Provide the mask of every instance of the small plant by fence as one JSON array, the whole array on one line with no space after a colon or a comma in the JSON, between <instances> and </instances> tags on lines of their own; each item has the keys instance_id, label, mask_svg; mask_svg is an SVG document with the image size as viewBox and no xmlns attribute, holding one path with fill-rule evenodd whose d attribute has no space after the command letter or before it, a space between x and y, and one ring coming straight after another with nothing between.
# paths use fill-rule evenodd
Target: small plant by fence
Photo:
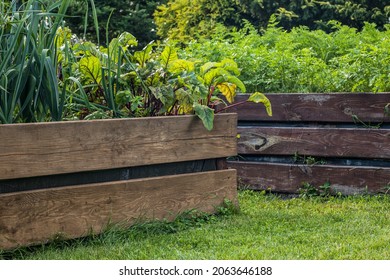
<instances>
[{"instance_id":1,"label":"small plant by fence","mask_svg":"<svg viewBox=\"0 0 390 280\"><path fill-rule=\"evenodd\" d=\"M390 117L386 112L386 107L390 100L390 93L366 94L337 93L333 94L267 94L273 106L273 117L269 117L249 103L231 110L238 113L238 157L228 162L229 168L237 169L240 184L248 188L273 191L283 193L297 193L301 191L312 192L324 192L347 194L388 192L390 184Z\"/></svg>"}]
</instances>

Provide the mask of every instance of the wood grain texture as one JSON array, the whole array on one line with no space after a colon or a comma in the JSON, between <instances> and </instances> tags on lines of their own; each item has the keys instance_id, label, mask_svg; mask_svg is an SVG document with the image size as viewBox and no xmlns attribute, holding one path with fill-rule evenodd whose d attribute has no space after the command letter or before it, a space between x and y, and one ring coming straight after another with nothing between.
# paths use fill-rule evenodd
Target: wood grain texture
<instances>
[{"instance_id":1,"label":"wood grain texture","mask_svg":"<svg viewBox=\"0 0 390 280\"><path fill-rule=\"evenodd\" d=\"M346 128L319 128L297 127L239 127L237 132L241 135L238 141L238 154L265 155L294 155L294 154L324 157L347 157L370 158L390 158L390 129L368 129Z\"/></svg>"},{"instance_id":2,"label":"wood grain texture","mask_svg":"<svg viewBox=\"0 0 390 280\"><path fill-rule=\"evenodd\" d=\"M236 134L237 116L233 114L222 114L215 116L214 130L208 131L204 128L202 123L196 116L183 116L125 119L119 119L26 124L0 125L0 137L1 141L0 158L0 179L7 179L86 171L175 162L231 156L236 154Z\"/></svg>"},{"instance_id":3,"label":"wood grain texture","mask_svg":"<svg viewBox=\"0 0 390 280\"><path fill-rule=\"evenodd\" d=\"M390 101L390 93L340 93L318 94L279 93L266 94L272 103L273 117L268 117L262 105L249 102L237 107L233 108L228 111L238 113L238 121L283 121L306 122L354 122L353 116L357 116L359 120L367 123L372 122L376 123L385 122L390 122L390 117L384 115L384 108ZM247 99L248 95L241 95L236 97L237 102L243 101Z\"/></svg>"},{"instance_id":4,"label":"wood grain texture","mask_svg":"<svg viewBox=\"0 0 390 280\"><path fill-rule=\"evenodd\" d=\"M211 213L215 211L215 206L221 205L226 197L237 204L237 179L235 170L220 170L207 172L159 177L147 179L138 179L126 181L84 185L54 189L24 192L0 195L0 248L6 249L39 243L46 242L59 234L66 238L72 238L84 236L92 232L97 233L101 232L109 223L127 226L141 219L173 219L181 212L194 209Z\"/></svg>"},{"instance_id":5,"label":"wood grain texture","mask_svg":"<svg viewBox=\"0 0 390 280\"><path fill-rule=\"evenodd\" d=\"M237 169L237 173L239 184L251 189L258 190L270 190L274 192L287 193L297 193L303 183L309 183L317 187L322 185L328 181L331 185L331 190L336 193L339 192L346 195L365 192L374 193L378 193L385 192L385 186L390 185L390 167L375 167L324 165L316 165L312 166L297 164L257 163L250 162L228 162L229 168Z\"/></svg>"}]
</instances>

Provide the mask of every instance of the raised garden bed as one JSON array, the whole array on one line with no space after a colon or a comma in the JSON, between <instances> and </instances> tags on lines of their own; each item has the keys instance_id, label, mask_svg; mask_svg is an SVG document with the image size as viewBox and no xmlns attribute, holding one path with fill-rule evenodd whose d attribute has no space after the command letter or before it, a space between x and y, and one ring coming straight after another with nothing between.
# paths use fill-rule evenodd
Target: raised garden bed
<instances>
[{"instance_id":1,"label":"raised garden bed","mask_svg":"<svg viewBox=\"0 0 390 280\"><path fill-rule=\"evenodd\" d=\"M236 114L221 114L215 116L214 129L210 131L206 130L200 120L194 116L179 116L131 119L120 119L4 125L0 125L0 138L2 142L0 153L0 248L5 249L47 242L56 237L73 238L101 232L108 224L130 225L139 219L171 219L183 211L195 209L212 213L226 198L236 203L236 170L217 170L224 166L217 161L229 156L236 155L237 147L236 141L237 119Z\"/></svg>"},{"instance_id":2,"label":"raised garden bed","mask_svg":"<svg viewBox=\"0 0 390 280\"><path fill-rule=\"evenodd\" d=\"M230 110L238 114L238 155L237 160L228 162L229 167L237 170L239 181L247 188L258 190L269 190L279 193L297 193L304 191L304 187L316 188L319 193L325 187L330 193L348 195L366 193L374 194L381 193L388 193L390 185L390 118L385 108L389 106L390 98L390 93L343 93L305 94L294 93L290 94L271 94L267 95L273 105L273 117L268 117L251 103L246 103L239 107ZM246 96L238 96L237 101L245 100Z\"/></svg>"}]
</instances>

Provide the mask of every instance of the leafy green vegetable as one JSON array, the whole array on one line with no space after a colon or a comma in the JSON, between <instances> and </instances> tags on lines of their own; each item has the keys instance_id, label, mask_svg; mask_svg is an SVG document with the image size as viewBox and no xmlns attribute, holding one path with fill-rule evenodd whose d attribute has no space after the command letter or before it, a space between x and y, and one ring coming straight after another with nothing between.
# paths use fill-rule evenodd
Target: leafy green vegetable
<instances>
[{"instance_id":1,"label":"leafy green vegetable","mask_svg":"<svg viewBox=\"0 0 390 280\"><path fill-rule=\"evenodd\" d=\"M199 103L195 103L194 106L195 113L202 121L204 125L207 130L212 130L213 128L214 114L214 110L213 110L207 106L198 104Z\"/></svg>"}]
</instances>

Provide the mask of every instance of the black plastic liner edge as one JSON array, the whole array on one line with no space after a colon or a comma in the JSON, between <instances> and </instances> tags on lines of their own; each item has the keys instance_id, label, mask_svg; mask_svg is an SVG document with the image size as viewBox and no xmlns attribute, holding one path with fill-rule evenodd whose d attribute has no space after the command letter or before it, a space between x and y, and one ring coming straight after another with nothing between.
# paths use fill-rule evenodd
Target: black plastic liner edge
<instances>
[{"instance_id":1,"label":"black plastic liner edge","mask_svg":"<svg viewBox=\"0 0 390 280\"><path fill-rule=\"evenodd\" d=\"M36 190L43 189L78 185L96 183L102 183L106 182L156 177L160 176L175 175L208 171L212 171L217 169L216 159L209 159L205 160L200 160L181 162L170 163L114 169L64 174L44 176L6 180L0 180L0 194L16 192Z\"/></svg>"}]
</instances>

